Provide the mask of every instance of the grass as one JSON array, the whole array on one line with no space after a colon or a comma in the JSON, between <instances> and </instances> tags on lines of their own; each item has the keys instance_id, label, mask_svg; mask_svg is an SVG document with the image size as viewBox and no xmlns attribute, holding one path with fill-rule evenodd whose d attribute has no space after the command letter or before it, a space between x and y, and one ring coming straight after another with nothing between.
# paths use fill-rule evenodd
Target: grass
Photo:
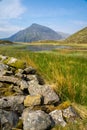
<instances>
[{"instance_id":1,"label":"grass","mask_svg":"<svg viewBox=\"0 0 87 130\"><path fill-rule=\"evenodd\" d=\"M68 100L72 101L70 102L75 102L83 105L87 105L87 51L65 50L59 50L51 52L45 52L39 53L41 52L36 53L27 51L28 50L23 50L23 45L22 47L18 46L5 46L0 48L0 54L16 57L22 60L22 61L26 61L27 65L31 65L37 69L38 71L43 77L47 83L51 84L54 89L59 95L63 101Z\"/></svg>"},{"instance_id":2,"label":"grass","mask_svg":"<svg viewBox=\"0 0 87 130\"><path fill-rule=\"evenodd\" d=\"M64 128L59 126L57 126L51 130L87 130L87 89L87 50L85 50L85 51L81 48L85 48L87 49L87 45L85 44L79 44L81 45L73 44L75 45L70 44L76 49L66 50L68 49L56 50L49 52L31 52L27 50L23 49L25 48L25 45L19 46L21 45L13 46L1 46L0 49L0 54L13 57L18 58L24 62L26 62L27 65L30 65L37 69L38 71L42 76L45 79L46 83L51 84L51 86L56 92L60 97L62 102L66 101L74 102L74 104L73 104L77 111L80 113L83 120L79 121L75 124L69 124L65 127ZM65 107L68 103L66 102L58 107L62 108ZM78 48L80 47L81 49L79 50Z\"/></svg>"}]
</instances>

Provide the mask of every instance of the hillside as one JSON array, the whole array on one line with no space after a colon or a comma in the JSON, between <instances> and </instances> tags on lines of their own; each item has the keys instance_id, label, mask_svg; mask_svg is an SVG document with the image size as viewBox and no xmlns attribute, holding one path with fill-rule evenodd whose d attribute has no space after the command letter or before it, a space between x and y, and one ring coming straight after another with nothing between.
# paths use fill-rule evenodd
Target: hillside
<instances>
[{"instance_id":1,"label":"hillside","mask_svg":"<svg viewBox=\"0 0 87 130\"><path fill-rule=\"evenodd\" d=\"M13 42L6 40L0 40L0 44L12 44Z\"/></svg>"},{"instance_id":2,"label":"hillside","mask_svg":"<svg viewBox=\"0 0 87 130\"><path fill-rule=\"evenodd\" d=\"M67 41L65 42L72 43L87 43L87 27L86 27L81 30L72 35L64 41Z\"/></svg>"},{"instance_id":3,"label":"hillside","mask_svg":"<svg viewBox=\"0 0 87 130\"><path fill-rule=\"evenodd\" d=\"M9 40L19 42L29 42L43 40L58 40L62 39L62 36L53 30L47 27L37 24L32 24L31 26L21 31L20 31L9 38L7 39Z\"/></svg>"}]
</instances>

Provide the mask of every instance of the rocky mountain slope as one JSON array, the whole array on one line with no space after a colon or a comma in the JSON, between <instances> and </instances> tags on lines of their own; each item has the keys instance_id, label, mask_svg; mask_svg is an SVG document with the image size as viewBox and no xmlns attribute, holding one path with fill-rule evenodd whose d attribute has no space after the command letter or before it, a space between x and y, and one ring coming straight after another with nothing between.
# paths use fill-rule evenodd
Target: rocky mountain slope
<instances>
[{"instance_id":1,"label":"rocky mountain slope","mask_svg":"<svg viewBox=\"0 0 87 130\"><path fill-rule=\"evenodd\" d=\"M49 130L55 126L56 125L60 125L64 127L69 123L67 122L75 122L75 121L78 117L78 115L73 107L69 104L65 105L64 103L62 104L60 100L61 97L58 96L49 85L46 85L44 81L41 77L36 71L35 69L29 66L25 66L27 65L23 62L17 59L12 57L8 57L0 55L0 130L46 130L48 129Z\"/></svg>"},{"instance_id":2,"label":"rocky mountain slope","mask_svg":"<svg viewBox=\"0 0 87 130\"><path fill-rule=\"evenodd\" d=\"M58 40L62 39L62 36L53 30L47 27L37 24L32 24L31 26L21 31L20 31L9 38L7 39L11 41L22 42L29 42L43 40Z\"/></svg>"},{"instance_id":3,"label":"rocky mountain slope","mask_svg":"<svg viewBox=\"0 0 87 130\"><path fill-rule=\"evenodd\" d=\"M70 36L70 37L65 40L65 42L70 43L87 43L87 27L83 29Z\"/></svg>"}]
</instances>

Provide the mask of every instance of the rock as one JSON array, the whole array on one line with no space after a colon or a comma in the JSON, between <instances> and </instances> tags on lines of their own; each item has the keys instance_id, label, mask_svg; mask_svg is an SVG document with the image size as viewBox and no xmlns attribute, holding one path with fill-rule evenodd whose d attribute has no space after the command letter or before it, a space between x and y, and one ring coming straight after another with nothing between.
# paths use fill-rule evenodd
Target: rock
<instances>
[{"instance_id":1,"label":"rock","mask_svg":"<svg viewBox=\"0 0 87 130\"><path fill-rule=\"evenodd\" d=\"M66 118L67 121L71 121L71 122L75 120L76 117L77 119L78 115L72 106L69 106L69 107L63 110L63 117Z\"/></svg>"},{"instance_id":2,"label":"rock","mask_svg":"<svg viewBox=\"0 0 87 130\"><path fill-rule=\"evenodd\" d=\"M29 107L30 106L34 106L41 105L41 101L42 97L41 95L37 95L33 96L28 95L28 97L27 95L24 101L24 106Z\"/></svg>"},{"instance_id":3,"label":"rock","mask_svg":"<svg viewBox=\"0 0 87 130\"><path fill-rule=\"evenodd\" d=\"M0 63L0 76L3 76L4 72L4 71L8 70L9 67L7 65Z\"/></svg>"},{"instance_id":4,"label":"rock","mask_svg":"<svg viewBox=\"0 0 87 130\"><path fill-rule=\"evenodd\" d=\"M11 112L5 111L0 109L0 118L1 126L1 130L11 130L12 127L16 127L17 123L19 119L19 118L16 112L10 111Z\"/></svg>"},{"instance_id":5,"label":"rock","mask_svg":"<svg viewBox=\"0 0 87 130\"><path fill-rule=\"evenodd\" d=\"M28 84L25 80L21 80L20 83L20 88L21 90L28 89L29 85Z\"/></svg>"},{"instance_id":6,"label":"rock","mask_svg":"<svg viewBox=\"0 0 87 130\"><path fill-rule=\"evenodd\" d=\"M0 82L0 88L4 87L3 86L3 83Z\"/></svg>"},{"instance_id":7,"label":"rock","mask_svg":"<svg viewBox=\"0 0 87 130\"><path fill-rule=\"evenodd\" d=\"M18 60L16 58L13 57L9 58L8 62L7 63L7 64L11 64L16 62Z\"/></svg>"},{"instance_id":8,"label":"rock","mask_svg":"<svg viewBox=\"0 0 87 130\"><path fill-rule=\"evenodd\" d=\"M46 85L39 85L37 81L31 81L30 80L28 89L30 94L31 95L35 95L39 94L43 96L44 98L44 104L51 104L58 103L59 102L59 98L57 94L51 89L52 88Z\"/></svg>"},{"instance_id":9,"label":"rock","mask_svg":"<svg viewBox=\"0 0 87 130\"><path fill-rule=\"evenodd\" d=\"M26 68L25 67L23 74L36 74L36 70L34 68L30 67Z\"/></svg>"},{"instance_id":10,"label":"rock","mask_svg":"<svg viewBox=\"0 0 87 130\"><path fill-rule=\"evenodd\" d=\"M17 78L10 76L0 76L0 82L9 83L16 84L14 85L19 85L20 84L20 80Z\"/></svg>"},{"instance_id":11,"label":"rock","mask_svg":"<svg viewBox=\"0 0 87 130\"><path fill-rule=\"evenodd\" d=\"M27 109L27 110L24 111L22 115L23 122L23 126L24 130L46 130L46 129L50 128L51 124L50 116L43 111L40 110L36 111L31 111Z\"/></svg>"},{"instance_id":12,"label":"rock","mask_svg":"<svg viewBox=\"0 0 87 130\"><path fill-rule=\"evenodd\" d=\"M2 63L4 59L5 60L9 57L1 55L0 56L1 61Z\"/></svg>"},{"instance_id":13,"label":"rock","mask_svg":"<svg viewBox=\"0 0 87 130\"><path fill-rule=\"evenodd\" d=\"M25 97L23 96L10 96L6 97L0 98L0 107L1 109L5 109L10 108L12 110L18 110L21 104L23 104L24 100Z\"/></svg>"},{"instance_id":14,"label":"rock","mask_svg":"<svg viewBox=\"0 0 87 130\"><path fill-rule=\"evenodd\" d=\"M13 75L13 72L11 71L4 71L3 76L9 76Z\"/></svg>"},{"instance_id":15,"label":"rock","mask_svg":"<svg viewBox=\"0 0 87 130\"><path fill-rule=\"evenodd\" d=\"M62 111L60 110L55 110L50 113L49 114L51 117L53 121L52 126L56 125L60 125L64 127L65 127L66 123L63 118L62 113Z\"/></svg>"}]
</instances>

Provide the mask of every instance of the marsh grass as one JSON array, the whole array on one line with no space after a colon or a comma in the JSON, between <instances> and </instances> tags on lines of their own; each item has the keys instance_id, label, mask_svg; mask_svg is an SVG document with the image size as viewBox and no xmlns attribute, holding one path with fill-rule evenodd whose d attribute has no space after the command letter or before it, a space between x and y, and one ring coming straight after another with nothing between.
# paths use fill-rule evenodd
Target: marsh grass
<instances>
[{"instance_id":1,"label":"marsh grass","mask_svg":"<svg viewBox=\"0 0 87 130\"><path fill-rule=\"evenodd\" d=\"M26 50L23 50L23 45L22 47L18 46L5 46L0 48L0 54L11 56L21 59L22 61L26 61L27 65L30 65L37 69L38 71L43 77L47 83L51 84L56 92L61 98L62 101L70 100L71 102L75 102L83 105L87 105L87 51L65 50L60 50L49 52L41 52L36 53L34 52L30 52Z\"/></svg>"}]
</instances>

